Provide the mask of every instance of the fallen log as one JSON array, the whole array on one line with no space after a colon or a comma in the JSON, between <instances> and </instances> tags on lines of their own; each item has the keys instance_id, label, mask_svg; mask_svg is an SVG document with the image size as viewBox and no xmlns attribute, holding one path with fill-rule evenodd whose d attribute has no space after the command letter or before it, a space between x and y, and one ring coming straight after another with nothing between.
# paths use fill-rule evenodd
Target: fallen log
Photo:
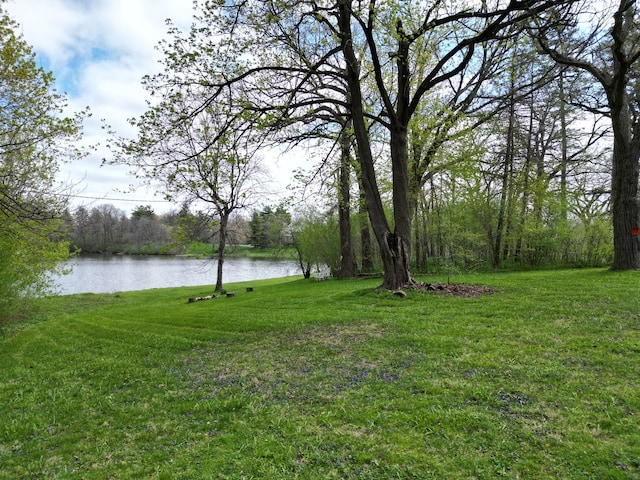
<instances>
[{"instance_id":1,"label":"fallen log","mask_svg":"<svg viewBox=\"0 0 640 480\"><path fill-rule=\"evenodd\" d=\"M215 295L209 295L211 296L197 297L192 297L188 299L188 303L193 303L199 301L213 299L214 299L218 297Z\"/></svg>"}]
</instances>

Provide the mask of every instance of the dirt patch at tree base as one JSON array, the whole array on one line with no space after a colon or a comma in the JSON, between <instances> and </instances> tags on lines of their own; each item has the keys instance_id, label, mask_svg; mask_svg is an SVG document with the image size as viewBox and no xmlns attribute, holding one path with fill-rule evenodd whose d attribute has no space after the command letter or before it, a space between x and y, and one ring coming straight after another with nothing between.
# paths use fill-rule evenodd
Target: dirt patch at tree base
<instances>
[{"instance_id":1,"label":"dirt patch at tree base","mask_svg":"<svg viewBox=\"0 0 640 480\"><path fill-rule=\"evenodd\" d=\"M445 284L437 282L438 283L416 283L412 290L427 292L433 292L444 295L456 296L468 298L474 298L483 295L489 295L495 293L496 289L495 288L481 285L457 284Z\"/></svg>"}]
</instances>

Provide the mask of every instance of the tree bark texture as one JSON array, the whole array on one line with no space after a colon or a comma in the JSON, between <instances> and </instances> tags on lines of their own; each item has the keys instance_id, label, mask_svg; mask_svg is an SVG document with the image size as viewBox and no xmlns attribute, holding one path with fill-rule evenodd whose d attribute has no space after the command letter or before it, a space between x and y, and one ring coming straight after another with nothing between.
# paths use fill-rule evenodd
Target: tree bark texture
<instances>
[{"instance_id":1,"label":"tree bark texture","mask_svg":"<svg viewBox=\"0 0 640 480\"><path fill-rule=\"evenodd\" d=\"M351 180L351 160L350 156L351 146L351 141L348 132L345 128L341 134L341 162L339 172L339 197L338 202L340 245L341 250L339 278L351 278L355 277L356 271L356 266L351 231L351 198L350 194Z\"/></svg>"},{"instance_id":2,"label":"tree bark texture","mask_svg":"<svg viewBox=\"0 0 640 480\"><path fill-rule=\"evenodd\" d=\"M637 235L632 234L640 223L640 213L638 193L640 150L640 120L632 113L629 79L632 64L626 52L626 43L630 42L636 34L630 30L634 27L634 3L621 1L620 8L616 13L612 34L614 41L612 48L613 54L613 76L604 85L611 111L611 118L614 135L613 158L611 182L611 196L614 242L614 255L612 270L634 270L640 268L640 247Z\"/></svg>"},{"instance_id":3,"label":"tree bark texture","mask_svg":"<svg viewBox=\"0 0 640 480\"><path fill-rule=\"evenodd\" d=\"M611 180L611 206L613 222L614 248L613 270L634 270L640 268L640 248L638 235L634 234L640 223L640 209L638 203L638 187L640 151L637 138L632 137L630 124L628 115L616 113L614 109L612 116L612 120L614 131L614 139L613 160Z\"/></svg>"},{"instance_id":4,"label":"tree bark texture","mask_svg":"<svg viewBox=\"0 0 640 480\"><path fill-rule=\"evenodd\" d=\"M338 21L341 38L341 45L346 64L346 74L348 86L351 96L351 110L354 133L358 147L363 188L368 212L374 234L379 245L384 274L382 288L399 289L413 282L409 271L410 235L410 218L408 223L401 219L400 225L396 224L394 233L390 228L386 218L377 182L372 151L363 106L363 97L360 82L360 72L359 63L354 50L351 28L351 0L340 0ZM395 179L399 166L395 164L392 168L394 175L394 212L403 203L403 199L396 197L396 182L407 182L407 187L404 191L407 208L406 212L408 217L408 176ZM392 150L402 148L402 138L395 137L395 142L392 134ZM409 235L404 234L408 225ZM404 139L406 147L406 130Z\"/></svg>"},{"instance_id":5,"label":"tree bark texture","mask_svg":"<svg viewBox=\"0 0 640 480\"><path fill-rule=\"evenodd\" d=\"M219 292L223 290L223 268L225 251L226 245L227 229L230 212L222 211L220 216L219 237L218 251L217 266L216 285L214 290Z\"/></svg>"}]
</instances>

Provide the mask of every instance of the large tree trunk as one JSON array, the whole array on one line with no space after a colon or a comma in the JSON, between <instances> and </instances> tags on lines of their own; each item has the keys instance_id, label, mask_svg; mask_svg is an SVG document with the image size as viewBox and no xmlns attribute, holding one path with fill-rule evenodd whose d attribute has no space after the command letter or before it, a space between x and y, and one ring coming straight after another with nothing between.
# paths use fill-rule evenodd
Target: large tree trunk
<instances>
[{"instance_id":1,"label":"large tree trunk","mask_svg":"<svg viewBox=\"0 0 640 480\"><path fill-rule=\"evenodd\" d=\"M640 223L640 212L638 194L639 164L640 152L638 140L633 138L628 114L617 114L616 110L612 110L612 119L614 134L614 146L611 185L611 204L613 223L614 247L614 257L611 269L616 270L634 270L640 268L640 242L637 229Z\"/></svg>"},{"instance_id":2,"label":"large tree trunk","mask_svg":"<svg viewBox=\"0 0 640 480\"><path fill-rule=\"evenodd\" d=\"M632 111L630 95L628 91L631 66L627 52L635 46L635 2L625 2L621 0L619 9L614 16L615 21L612 31L613 43L612 50L614 63L613 68L613 75L605 86L609 105L611 109L611 119L614 136L611 199L614 241L614 256L612 270L634 270L640 268L640 244L637 230L640 223L640 213L638 193L640 146L640 123Z\"/></svg>"},{"instance_id":3,"label":"large tree trunk","mask_svg":"<svg viewBox=\"0 0 640 480\"><path fill-rule=\"evenodd\" d=\"M394 232L388 234L386 240L392 257L389 262L385 264L385 279L386 287L392 289L402 288L413 283L410 271L411 247L411 209L409 193L408 156L408 140L406 128L400 126L393 129L391 133L391 150L393 198ZM387 276L387 265L392 266L394 274Z\"/></svg>"},{"instance_id":4,"label":"large tree trunk","mask_svg":"<svg viewBox=\"0 0 640 480\"><path fill-rule=\"evenodd\" d=\"M611 184L611 203L613 223L614 249L613 270L634 270L640 268L640 244L637 230L640 223L640 212L638 194L638 187L640 164L640 123L631 121L633 117L628 91L627 69L621 63L618 56L614 55L614 75L611 83L606 90L609 104L611 108L611 118L614 137ZM629 16L631 9L627 12Z\"/></svg>"},{"instance_id":5,"label":"large tree trunk","mask_svg":"<svg viewBox=\"0 0 640 480\"><path fill-rule=\"evenodd\" d=\"M366 209L366 201L362 185L362 181L359 174L358 176L359 192L359 209L358 213L360 237L361 263L360 267L362 272L371 273L374 267L372 247L368 215Z\"/></svg>"},{"instance_id":6,"label":"large tree trunk","mask_svg":"<svg viewBox=\"0 0 640 480\"><path fill-rule=\"evenodd\" d=\"M403 288L413 282L409 270L410 239L410 221L408 205L408 175L396 178L398 165L394 164L394 213L396 222L394 233L389 228L377 183L371 146L365 118L359 74L359 63L353 47L351 29L350 0L339 0L339 23L342 50L345 60L348 86L351 96L351 111L355 136L358 147L363 186L367 208L373 231L380 248L380 252L384 270L383 288L392 289ZM406 185L405 192L396 192L396 183ZM402 208L406 203L406 219L401 212L395 212L396 208ZM395 145L392 137L392 151L400 144ZM406 130L404 130L404 139L406 147ZM397 137L396 141L401 143L402 139Z\"/></svg>"}]
</instances>

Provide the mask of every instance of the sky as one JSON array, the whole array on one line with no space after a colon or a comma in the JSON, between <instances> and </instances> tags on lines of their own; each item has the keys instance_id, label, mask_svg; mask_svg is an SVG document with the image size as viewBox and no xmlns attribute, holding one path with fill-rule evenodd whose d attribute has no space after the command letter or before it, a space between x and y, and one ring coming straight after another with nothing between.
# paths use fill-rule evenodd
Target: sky
<instances>
[{"instance_id":1,"label":"sky","mask_svg":"<svg viewBox=\"0 0 640 480\"><path fill-rule=\"evenodd\" d=\"M170 18L175 26L188 30L193 13L192 0L7 0L4 7L11 17L20 24L20 33L35 52L40 65L55 74L57 90L67 93L70 112L77 112L89 106L93 116L85 122L84 140L87 144L98 145L98 150L87 159L67 165L62 165L61 180L74 185L75 196L72 200L72 206L84 205L89 208L103 204L112 204L128 213L138 205L151 205L156 213L165 213L179 206L165 202L144 186L131 191L130 185L136 183L126 166L101 166L102 158L109 157L102 120L113 128L119 136L134 137L136 132L126 120L144 113L148 96L140 84L143 76L161 71L160 54L154 48L167 32L166 18ZM286 159L276 159L271 167L272 175L284 186L293 167Z\"/></svg>"}]
</instances>

